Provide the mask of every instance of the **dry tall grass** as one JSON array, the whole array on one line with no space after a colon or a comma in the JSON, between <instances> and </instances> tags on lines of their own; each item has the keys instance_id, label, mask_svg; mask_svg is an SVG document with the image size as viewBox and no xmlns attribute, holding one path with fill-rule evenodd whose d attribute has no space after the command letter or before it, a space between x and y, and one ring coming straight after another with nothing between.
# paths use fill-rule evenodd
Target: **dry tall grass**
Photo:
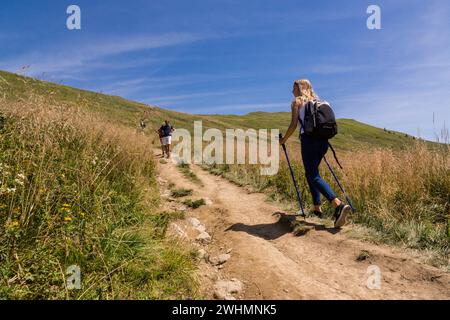
<instances>
[{"instance_id":1,"label":"dry tall grass","mask_svg":"<svg viewBox=\"0 0 450 320\"><path fill-rule=\"evenodd\" d=\"M162 240L168 220L160 218L156 210L158 195L155 182L152 148L148 139L136 133L134 129L115 123L109 123L102 117L82 109L54 103L37 95L30 95L30 99L13 103L0 102L0 112L3 116L0 141L0 297L20 299L105 299L128 298L163 298L193 296L192 272L193 264L189 252L168 242ZM67 290L66 267L76 265L81 268L82 290Z\"/></svg>"},{"instance_id":2,"label":"dry tall grass","mask_svg":"<svg viewBox=\"0 0 450 320\"><path fill-rule=\"evenodd\" d=\"M358 211L351 218L353 222L368 226L378 231L384 241L396 244L400 243L413 248L437 250L444 259L440 262L447 262L450 254L450 146L431 147L419 141L404 150L382 149L366 149L353 152L338 153L340 160L344 167L344 171L340 170L334 163L332 155L328 155L328 159L334 167L336 172ZM260 176L258 166L245 166L227 165L210 167L210 171L223 175L237 183L251 185L257 189L270 192L273 198L280 198L290 201L295 201L296 197L286 163L284 160L277 175L272 177ZM312 202L305 177L300 154L291 150L290 155L302 197L310 207ZM321 174L332 186L336 193L341 193L326 165L322 163ZM332 215L332 209L326 206L327 214Z\"/></svg>"}]
</instances>

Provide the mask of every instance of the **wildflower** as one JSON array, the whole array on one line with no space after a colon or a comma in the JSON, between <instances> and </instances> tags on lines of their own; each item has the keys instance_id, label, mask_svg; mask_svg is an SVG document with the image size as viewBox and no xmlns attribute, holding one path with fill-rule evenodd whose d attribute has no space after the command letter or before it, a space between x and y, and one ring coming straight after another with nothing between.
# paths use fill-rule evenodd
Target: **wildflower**
<instances>
[{"instance_id":1,"label":"wildflower","mask_svg":"<svg viewBox=\"0 0 450 320\"><path fill-rule=\"evenodd\" d=\"M17 178L22 181L26 180L25 179L25 175L23 174L17 174Z\"/></svg>"},{"instance_id":2,"label":"wildflower","mask_svg":"<svg viewBox=\"0 0 450 320\"><path fill-rule=\"evenodd\" d=\"M85 212L81 212L80 215L81 217L85 217L86 213Z\"/></svg>"},{"instance_id":3,"label":"wildflower","mask_svg":"<svg viewBox=\"0 0 450 320\"><path fill-rule=\"evenodd\" d=\"M7 188L6 191L7 194L11 194L16 192L17 189L15 188Z\"/></svg>"},{"instance_id":4,"label":"wildflower","mask_svg":"<svg viewBox=\"0 0 450 320\"><path fill-rule=\"evenodd\" d=\"M11 221L6 223L6 229L9 231L13 231L19 227L19 221L15 220Z\"/></svg>"},{"instance_id":5,"label":"wildflower","mask_svg":"<svg viewBox=\"0 0 450 320\"><path fill-rule=\"evenodd\" d=\"M64 221L69 222L73 220L72 217L68 216L65 216L64 219Z\"/></svg>"}]
</instances>

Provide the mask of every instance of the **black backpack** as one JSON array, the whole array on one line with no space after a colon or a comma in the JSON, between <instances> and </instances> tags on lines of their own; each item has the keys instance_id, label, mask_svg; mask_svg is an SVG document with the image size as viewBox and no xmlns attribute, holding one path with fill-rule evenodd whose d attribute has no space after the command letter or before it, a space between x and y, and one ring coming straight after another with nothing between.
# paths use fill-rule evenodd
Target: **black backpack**
<instances>
[{"instance_id":1,"label":"black backpack","mask_svg":"<svg viewBox=\"0 0 450 320\"><path fill-rule=\"evenodd\" d=\"M312 137L320 139L324 139L328 140L332 138L337 135L338 131L337 124L334 113L329 103L320 101L309 101L305 106L305 114L304 121L300 121L303 128L305 134Z\"/></svg>"},{"instance_id":2,"label":"black backpack","mask_svg":"<svg viewBox=\"0 0 450 320\"><path fill-rule=\"evenodd\" d=\"M305 111L304 122L300 118L300 123L303 129L305 134L313 138L329 140L336 136L338 132L337 124L334 112L328 102L315 100L313 101L309 101L305 106ZM333 153L335 159L340 168L343 169L337 157L334 149L328 141L328 144Z\"/></svg>"},{"instance_id":3,"label":"black backpack","mask_svg":"<svg viewBox=\"0 0 450 320\"><path fill-rule=\"evenodd\" d=\"M164 138L165 137L171 136L172 132L172 126L170 125L163 125L161 128L161 130L163 134Z\"/></svg>"}]
</instances>

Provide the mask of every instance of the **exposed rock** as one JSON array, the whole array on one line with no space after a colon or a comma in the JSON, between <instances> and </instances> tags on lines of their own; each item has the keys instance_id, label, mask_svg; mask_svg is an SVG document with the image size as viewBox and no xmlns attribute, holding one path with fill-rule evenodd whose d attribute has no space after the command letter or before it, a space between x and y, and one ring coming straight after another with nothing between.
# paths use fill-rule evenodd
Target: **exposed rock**
<instances>
[{"instance_id":1,"label":"exposed rock","mask_svg":"<svg viewBox=\"0 0 450 320\"><path fill-rule=\"evenodd\" d=\"M223 264L227 262L231 257L231 255L229 254L221 254L220 256L219 254L218 260L219 264Z\"/></svg>"},{"instance_id":2,"label":"exposed rock","mask_svg":"<svg viewBox=\"0 0 450 320\"><path fill-rule=\"evenodd\" d=\"M206 229L204 225L200 225L195 228L199 233L202 233L206 231Z\"/></svg>"},{"instance_id":3,"label":"exposed rock","mask_svg":"<svg viewBox=\"0 0 450 320\"><path fill-rule=\"evenodd\" d=\"M233 300L237 299L232 295L234 294L239 295L243 290L243 286L242 282L236 279L232 279L231 281L227 281L221 280L216 282L214 286L214 296L216 299L223 300Z\"/></svg>"},{"instance_id":4,"label":"exposed rock","mask_svg":"<svg viewBox=\"0 0 450 320\"><path fill-rule=\"evenodd\" d=\"M167 184L167 180L164 179L160 177L158 177L157 180L158 183L162 185L163 185Z\"/></svg>"},{"instance_id":5,"label":"exposed rock","mask_svg":"<svg viewBox=\"0 0 450 320\"><path fill-rule=\"evenodd\" d=\"M199 249L198 252L198 257L200 260L205 259L205 260L208 259L208 254L206 250L204 249Z\"/></svg>"},{"instance_id":6,"label":"exposed rock","mask_svg":"<svg viewBox=\"0 0 450 320\"><path fill-rule=\"evenodd\" d=\"M369 251L365 250L362 250L359 254L356 259L356 261L361 262L366 260L370 258L371 255L370 255Z\"/></svg>"},{"instance_id":7,"label":"exposed rock","mask_svg":"<svg viewBox=\"0 0 450 320\"><path fill-rule=\"evenodd\" d=\"M171 197L171 193L168 191L166 191L161 194L161 198L162 198L166 199Z\"/></svg>"},{"instance_id":8,"label":"exposed rock","mask_svg":"<svg viewBox=\"0 0 450 320\"><path fill-rule=\"evenodd\" d=\"M196 241L201 242L199 243L207 244L211 242L211 237L207 232L203 232L197 236Z\"/></svg>"},{"instance_id":9,"label":"exposed rock","mask_svg":"<svg viewBox=\"0 0 450 320\"><path fill-rule=\"evenodd\" d=\"M172 227L177 234L181 237L183 238L187 237L187 235L185 231L178 225L174 223L171 223Z\"/></svg>"},{"instance_id":10,"label":"exposed rock","mask_svg":"<svg viewBox=\"0 0 450 320\"><path fill-rule=\"evenodd\" d=\"M219 266L217 265L222 265L228 261L231 257L231 255L227 254L222 254L218 256L210 258L209 261L212 265Z\"/></svg>"},{"instance_id":11,"label":"exposed rock","mask_svg":"<svg viewBox=\"0 0 450 320\"><path fill-rule=\"evenodd\" d=\"M213 201L212 200L208 198L204 198L205 202L205 204L209 206L213 204Z\"/></svg>"},{"instance_id":12,"label":"exposed rock","mask_svg":"<svg viewBox=\"0 0 450 320\"><path fill-rule=\"evenodd\" d=\"M196 218L190 218L190 221L193 227L197 227L201 225L201 222Z\"/></svg>"}]
</instances>

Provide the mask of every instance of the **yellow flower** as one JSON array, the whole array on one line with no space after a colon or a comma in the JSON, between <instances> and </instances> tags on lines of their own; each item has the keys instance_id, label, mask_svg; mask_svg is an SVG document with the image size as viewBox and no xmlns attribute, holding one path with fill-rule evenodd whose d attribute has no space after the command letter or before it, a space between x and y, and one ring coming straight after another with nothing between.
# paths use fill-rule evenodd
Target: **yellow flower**
<instances>
[{"instance_id":1,"label":"yellow flower","mask_svg":"<svg viewBox=\"0 0 450 320\"><path fill-rule=\"evenodd\" d=\"M65 205L64 203L62 207L65 208L69 208L72 206L69 204L65 203Z\"/></svg>"},{"instance_id":2,"label":"yellow flower","mask_svg":"<svg viewBox=\"0 0 450 320\"><path fill-rule=\"evenodd\" d=\"M65 216L64 221L68 222L72 221L72 217L68 216Z\"/></svg>"},{"instance_id":3,"label":"yellow flower","mask_svg":"<svg viewBox=\"0 0 450 320\"><path fill-rule=\"evenodd\" d=\"M82 217L83 217L87 214L85 212L81 212L80 215Z\"/></svg>"},{"instance_id":4,"label":"yellow flower","mask_svg":"<svg viewBox=\"0 0 450 320\"><path fill-rule=\"evenodd\" d=\"M18 228L19 226L19 221L15 220L13 220L6 224L6 228L8 231L12 231Z\"/></svg>"}]
</instances>

